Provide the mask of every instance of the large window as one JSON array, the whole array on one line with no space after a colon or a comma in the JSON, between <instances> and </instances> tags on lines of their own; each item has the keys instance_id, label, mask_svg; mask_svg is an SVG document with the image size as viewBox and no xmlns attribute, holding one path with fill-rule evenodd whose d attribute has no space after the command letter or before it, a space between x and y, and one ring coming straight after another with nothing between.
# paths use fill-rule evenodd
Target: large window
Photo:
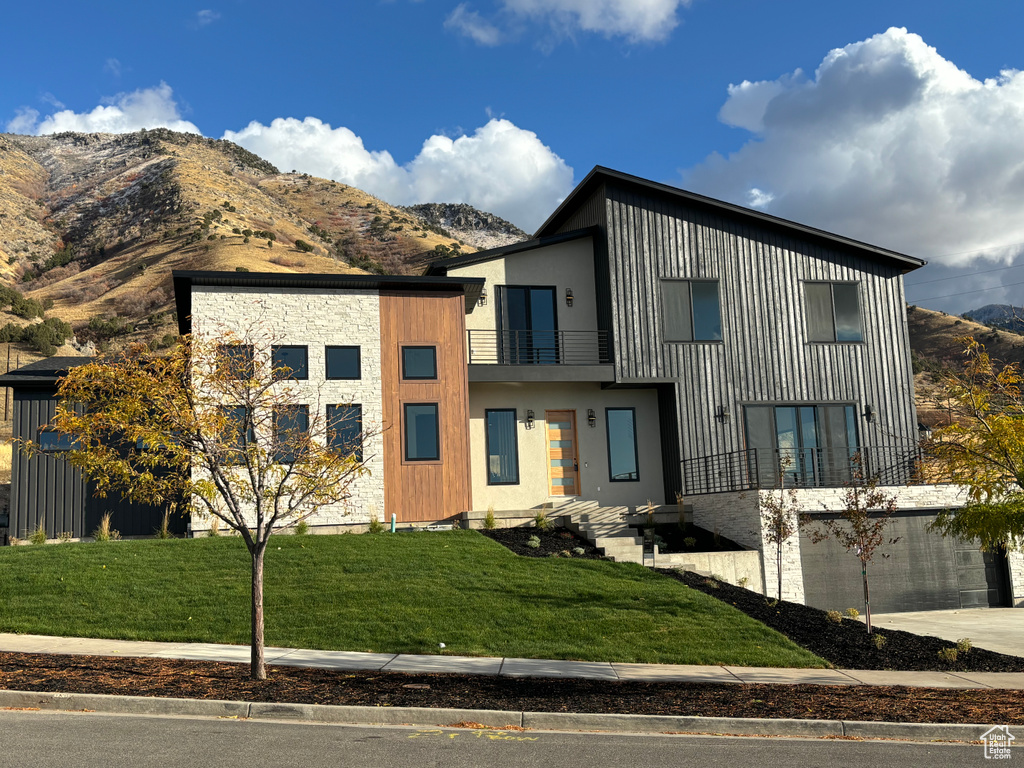
<instances>
[{"instance_id":1,"label":"large window","mask_svg":"<svg viewBox=\"0 0 1024 768\"><path fill-rule=\"evenodd\" d=\"M402 378L409 380L433 380L437 378L436 347L432 346L402 346Z\"/></svg>"},{"instance_id":2,"label":"large window","mask_svg":"<svg viewBox=\"0 0 1024 768\"><path fill-rule=\"evenodd\" d=\"M858 284L852 283L805 282L805 292L808 342L859 342L863 339L859 306Z\"/></svg>"},{"instance_id":3,"label":"large window","mask_svg":"<svg viewBox=\"0 0 1024 768\"><path fill-rule=\"evenodd\" d=\"M252 344L221 344L218 348L216 365L221 376L234 380L246 380L254 377L254 349Z\"/></svg>"},{"instance_id":4,"label":"large window","mask_svg":"<svg viewBox=\"0 0 1024 768\"><path fill-rule=\"evenodd\" d=\"M718 281L665 279L661 281L663 330L663 338L665 342L722 341L722 333Z\"/></svg>"},{"instance_id":5,"label":"large window","mask_svg":"<svg viewBox=\"0 0 1024 768\"><path fill-rule=\"evenodd\" d=\"M327 346L325 351L326 361L326 378L334 380L340 379L349 380L357 380L361 378L361 365L360 346Z\"/></svg>"},{"instance_id":6,"label":"large window","mask_svg":"<svg viewBox=\"0 0 1024 768\"><path fill-rule=\"evenodd\" d=\"M519 484L519 476L516 411L512 409L489 409L485 411L486 433L486 447L488 463L488 485Z\"/></svg>"},{"instance_id":7,"label":"large window","mask_svg":"<svg viewBox=\"0 0 1024 768\"><path fill-rule=\"evenodd\" d=\"M614 482L639 481L635 412L635 408L606 408L606 417L609 457L610 480Z\"/></svg>"},{"instance_id":8,"label":"large window","mask_svg":"<svg viewBox=\"0 0 1024 768\"><path fill-rule=\"evenodd\" d=\"M773 487L783 476L787 485L816 486L841 483L852 478L853 462L858 451L856 407L849 404L800 404L771 406L745 406L746 447L756 449L757 470L764 487Z\"/></svg>"},{"instance_id":9,"label":"large window","mask_svg":"<svg viewBox=\"0 0 1024 768\"><path fill-rule=\"evenodd\" d=\"M305 345L273 345L272 350L272 362L276 379L308 379L308 351Z\"/></svg>"},{"instance_id":10,"label":"large window","mask_svg":"<svg viewBox=\"0 0 1024 768\"><path fill-rule=\"evenodd\" d=\"M436 461L440 459L440 442L438 404L434 403L411 404L407 402L404 406L405 461Z\"/></svg>"},{"instance_id":11,"label":"large window","mask_svg":"<svg viewBox=\"0 0 1024 768\"><path fill-rule=\"evenodd\" d=\"M353 455L356 461L362 462L363 458L362 435L362 406L358 404L347 404L343 405L327 405L327 433L328 445L334 450L346 455Z\"/></svg>"},{"instance_id":12,"label":"large window","mask_svg":"<svg viewBox=\"0 0 1024 768\"><path fill-rule=\"evenodd\" d=\"M498 286L499 358L503 364L556 364L560 362L560 356L558 342L555 288L544 286Z\"/></svg>"},{"instance_id":13,"label":"large window","mask_svg":"<svg viewBox=\"0 0 1024 768\"><path fill-rule=\"evenodd\" d=\"M308 432L309 420L308 406L302 405L290 405L273 408L274 432L274 459L280 463L293 463L302 452L302 442Z\"/></svg>"}]
</instances>

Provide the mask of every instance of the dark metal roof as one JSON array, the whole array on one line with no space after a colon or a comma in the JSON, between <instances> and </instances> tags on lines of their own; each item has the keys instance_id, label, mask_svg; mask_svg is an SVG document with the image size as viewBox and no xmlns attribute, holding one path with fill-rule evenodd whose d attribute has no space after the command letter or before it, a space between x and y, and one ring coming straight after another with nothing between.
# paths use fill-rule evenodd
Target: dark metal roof
<instances>
[{"instance_id":1,"label":"dark metal roof","mask_svg":"<svg viewBox=\"0 0 1024 768\"><path fill-rule=\"evenodd\" d=\"M600 166L595 166L587 176L565 199L537 231L534 238L542 238L556 231L575 210L588 199L601 184L608 183L640 190L646 194L677 201L727 214L754 224L798 235L833 247L837 246L858 252L862 256L898 266L905 273L925 265L925 260L873 245L723 201Z\"/></svg>"},{"instance_id":2,"label":"dark metal roof","mask_svg":"<svg viewBox=\"0 0 1024 768\"><path fill-rule=\"evenodd\" d=\"M173 271L172 274L180 334L188 334L191 329L191 286L208 286L376 290L419 291L456 291L465 293L466 312L471 312L479 297L484 284L483 278L451 278L443 277L358 275L340 274L310 274L198 271Z\"/></svg>"},{"instance_id":3,"label":"dark metal roof","mask_svg":"<svg viewBox=\"0 0 1024 768\"><path fill-rule=\"evenodd\" d=\"M94 361L95 358L85 356L79 357L68 357L51 357L26 365L0 376L0 386L9 386L14 387L47 384L53 384L71 369Z\"/></svg>"},{"instance_id":4,"label":"dark metal roof","mask_svg":"<svg viewBox=\"0 0 1024 768\"><path fill-rule=\"evenodd\" d=\"M431 263L426 270L425 275L447 275L448 269L470 266L521 252L587 237L593 237L598 235L600 231L598 227L594 226L578 230L542 237L450 258L438 260Z\"/></svg>"}]
</instances>

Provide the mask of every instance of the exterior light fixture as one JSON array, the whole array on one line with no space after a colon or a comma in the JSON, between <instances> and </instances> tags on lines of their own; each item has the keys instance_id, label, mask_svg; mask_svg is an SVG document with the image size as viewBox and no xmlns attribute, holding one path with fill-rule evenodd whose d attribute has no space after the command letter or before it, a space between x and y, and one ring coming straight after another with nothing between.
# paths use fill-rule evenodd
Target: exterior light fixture
<instances>
[{"instance_id":1,"label":"exterior light fixture","mask_svg":"<svg viewBox=\"0 0 1024 768\"><path fill-rule=\"evenodd\" d=\"M874 419L874 413L872 405L866 404L864 409L863 416L867 422L871 423Z\"/></svg>"},{"instance_id":2,"label":"exterior light fixture","mask_svg":"<svg viewBox=\"0 0 1024 768\"><path fill-rule=\"evenodd\" d=\"M596 415L594 409L588 409L587 416L589 426L592 428L596 427Z\"/></svg>"},{"instance_id":3,"label":"exterior light fixture","mask_svg":"<svg viewBox=\"0 0 1024 768\"><path fill-rule=\"evenodd\" d=\"M527 429L532 429L534 425L535 419L535 415L533 410L527 410L526 414L525 425Z\"/></svg>"},{"instance_id":4,"label":"exterior light fixture","mask_svg":"<svg viewBox=\"0 0 1024 768\"><path fill-rule=\"evenodd\" d=\"M919 436L921 440L930 440L933 433L932 429L921 422L918 422L918 428Z\"/></svg>"},{"instance_id":5,"label":"exterior light fixture","mask_svg":"<svg viewBox=\"0 0 1024 768\"><path fill-rule=\"evenodd\" d=\"M482 287L480 295L476 304L481 307L487 305L487 296L486 287Z\"/></svg>"},{"instance_id":6,"label":"exterior light fixture","mask_svg":"<svg viewBox=\"0 0 1024 768\"><path fill-rule=\"evenodd\" d=\"M716 409L715 418L718 422L723 424L728 422L730 416L728 407L724 405L719 405Z\"/></svg>"},{"instance_id":7,"label":"exterior light fixture","mask_svg":"<svg viewBox=\"0 0 1024 768\"><path fill-rule=\"evenodd\" d=\"M573 307L574 297L573 292L571 288L566 288L566 303L568 307Z\"/></svg>"}]
</instances>

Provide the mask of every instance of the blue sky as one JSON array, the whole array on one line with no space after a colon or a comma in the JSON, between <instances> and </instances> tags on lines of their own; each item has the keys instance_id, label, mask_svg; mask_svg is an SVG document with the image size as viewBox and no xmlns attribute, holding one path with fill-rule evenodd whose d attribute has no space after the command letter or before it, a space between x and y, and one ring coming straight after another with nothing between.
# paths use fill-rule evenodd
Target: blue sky
<instances>
[{"instance_id":1,"label":"blue sky","mask_svg":"<svg viewBox=\"0 0 1024 768\"><path fill-rule=\"evenodd\" d=\"M124 131L164 125L237 141L279 165L346 181L398 204L436 200L466 201L531 230L596 163L684 187L929 259L933 265L908 277L909 301L954 312L993 302L1024 302L1024 219L1024 74L1024 52L1019 43L1024 9L1007 2L771 2L760 0L400 0L324 4L204 0L198 3L21 3L5 9L6 44L0 51L0 127L20 133L84 130Z\"/></svg>"}]
</instances>

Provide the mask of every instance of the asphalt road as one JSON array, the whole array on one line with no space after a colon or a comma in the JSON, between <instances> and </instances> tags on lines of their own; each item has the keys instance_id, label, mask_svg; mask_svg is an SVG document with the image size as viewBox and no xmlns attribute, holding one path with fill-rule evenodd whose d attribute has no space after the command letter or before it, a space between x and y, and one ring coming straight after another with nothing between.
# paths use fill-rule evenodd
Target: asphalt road
<instances>
[{"instance_id":1,"label":"asphalt road","mask_svg":"<svg viewBox=\"0 0 1024 768\"><path fill-rule=\"evenodd\" d=\"M183 768L187 767L248 768L294 766L301 768L403 766L459 768L522 767L596 768L606 766L697 766L712 768L767 765L777 768L817 766L926 768L987 765L980 746L854 741L531 732L511 732L399 727L367 727L201 718L108 715L14 710L0 710L0 768L82 768L88 766L146 768Z\"/></svg>"}]
</instances>

